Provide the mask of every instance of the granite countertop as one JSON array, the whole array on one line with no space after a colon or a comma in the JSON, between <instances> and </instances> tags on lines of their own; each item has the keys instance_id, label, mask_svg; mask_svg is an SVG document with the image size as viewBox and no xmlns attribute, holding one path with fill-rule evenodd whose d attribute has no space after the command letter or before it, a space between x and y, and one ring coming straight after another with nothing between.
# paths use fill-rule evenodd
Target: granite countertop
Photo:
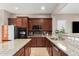
<instances>
[{"instance_id":1,"label":"granite countertop","mask_svg":"<svg viewBox=\"0 0 79 59\"><path fill-rule=\"evenodd\" d=\"M41 35L40 37L45 37L49 39L47 40L49 40L53 43L61 50L65 53L70 56L79 56L79 41L76 41L66 38L63 40L58 40L60 39L56 40L50 39L54 36ZM17 39L13 41L3 42L5 43L0 43L0 56L12 56L13 55L20 49L30 41L32 39Z\"/></svg>"},{"instance_id":2,"label":"granite countertop","mask_svg":"<svg viewBox=\"0 0 79 59\"><path fill-rule=\"evenodd\" d=\"M0 56L12 56L13 55L25 45L32 39L15 39L15 40L2 43L0 43Z\"/></svg>"},{"instance_id":3,"label":"granite countertop","mask_svg":"<svg viewBox=\"0 0 79 59\"><path fill-rule=\"evenodd\" d=\"M69 40L70 39L58 40L60 39L56 40L51 39L52 36L47 36L48 40L49 40L53 43L61 50L65 53L70 56L79 56L79 41Z\"/></svg>"}]
</instances>

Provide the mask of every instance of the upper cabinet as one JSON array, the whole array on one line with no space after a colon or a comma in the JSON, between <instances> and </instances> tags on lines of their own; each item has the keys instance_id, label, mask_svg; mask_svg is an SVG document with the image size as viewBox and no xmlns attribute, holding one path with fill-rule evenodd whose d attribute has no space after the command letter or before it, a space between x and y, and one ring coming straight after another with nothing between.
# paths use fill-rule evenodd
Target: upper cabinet
<instances>
[{"instance_id":1,"label":"upper cabinet","mask_svg":"<svg viewBox=\"0 0 79 59\"><path fill-rule=\"evenodd\" d=\"M16 20L16 26L18 27L22 27L22 18L18 17Z\"/></svg>"},{"instance_id":2,"label":"upper cabinet","mask_svg":"<svg viewBox=\"0 0 79 59\"><path fill-rule=\"evenodd\" d=\"M44 18L43 23L42 22L43 29L42 30L47 32L51 32L52 30L52 19L50 18Z\"/></svg>"},{"instance_id":3,"label":"upper cabinet","mask_svg":"<svg viewBox=\"0 0 79 59\"><path fill-rule=\"evenodd\" d=\"M9 18L8 21L9 26L10 25L14 25L18 27L23 27L28 28L28 17L19 17L15 18Z\"/></svg>"},{"instance_id":4,"label":"upper cabinet","mask_svg":"<svg viewBox=\"0 0 79 59\"><path fill-rule=\"evenodd\" d=\"M32 29L34 25L38 25L41 26L42 31L47 32L51 32L52 30L52 18L30 18L29 23L29 31L32 31Z\"/></svg>"},{"instance_id":5,"label":"upper cabinet","mask_svg":"<svg viewBox=\"0 0 79 59\"><path fill-rule=\"evenodd\" d=\"M22 17L18 16L17 18L9 18L8 21L9 26L10 25L14 25L18 27L23 27L28 29L30 33L31 31L32 33L33 29L34 26L39 26L41 31L46 32L47 32L51 33L52 31L52 18L34 18Z\"/></svg>"},{"instance_id":6,"label":"upper cabinet","mask_svg":"<svg viewBox=\"0 0 79 59\"><path fill-rule=\"evenodd\" d=\"M16 20L17 24L16 26L21 27L27 27L28 29L28 17L17 17L17 22Z\"/></svg>"},{"instance_id":7,"label":"upper cabinet","mask_svg":"<svg viewBox=\"0 0 79 59\"><path fill-rule=\"evenodd\" d=\"M15 25L16 27L16 18L8 18L8 25Z\"/></svg>"},{"instance_id":8,"label":"upper cabinet","mask_svg":"<svg viewBox=\"0 0 79 59\"><path fill-rule=\"evenodd\" d=\"M22 24L23 26L28 28L28 17L27 19L26 17L22 19Z\"/></svg>"}]
</instances>

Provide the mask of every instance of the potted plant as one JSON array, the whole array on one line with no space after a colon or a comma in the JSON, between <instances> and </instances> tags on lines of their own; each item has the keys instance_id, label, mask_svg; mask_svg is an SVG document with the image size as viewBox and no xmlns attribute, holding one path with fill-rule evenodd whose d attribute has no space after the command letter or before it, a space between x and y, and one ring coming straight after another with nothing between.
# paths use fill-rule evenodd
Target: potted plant
<instances>
[{"instance_id":1,"label":"potted plant","mask_svg":"<svg viewBox=\"0 0 79 59\"><path fill-rule=\"evenodd\" d=\"M55 32L57 35L60 40L62 38L62 34L66 33L65 32L65 30L63 26L60 30L56 30Z\"/></svg>"}]
</instances>

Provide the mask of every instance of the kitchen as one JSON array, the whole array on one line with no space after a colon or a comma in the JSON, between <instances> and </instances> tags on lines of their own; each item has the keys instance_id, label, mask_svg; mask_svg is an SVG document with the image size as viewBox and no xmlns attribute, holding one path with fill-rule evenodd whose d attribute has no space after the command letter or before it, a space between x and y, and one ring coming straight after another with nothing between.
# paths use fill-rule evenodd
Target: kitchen
<instances>
[{"instance_id":1,"label":"kitchen","mask_svg":"<svg viewBox=\"0 0 79 59\"><path fill-rule=\"evenodd\" d=\"M69 19L73 19L73 20L70 20L73 21L75 17L77 19L77 17L76 16L78 16L78 15L71 15L69 14L69 15L57 14L57 15L56 14L53 14L53 16L51 14L52 13L52 10L54 11L54 13L57 12L57 10L54 10L54 8L57 6L57 7L62 7L63 8L63 5L65 7L65 6L69 6L74 4L63 4L61 3L61 4L57 4L56 2L54 5L53 3L39 3L39 4L36 3L36 4L29 3L28 5L26 2L25 4L20 3L18 4L18 3L15 3L13 4L11 3L10 4L8 3L7 5L6 3L0 4L0 6L3 6L4 10L0 10L1 14L0 14L2 17L1 17L1 21L0 24L1 26L0 26L0 31L2 31L0 32L1 35L0 36L1 39L0 39L0 56L78 56L79 55L79 52L78 49L79 49L78 46L79 44L78 43L79 43L78 39L79 39L78 34L76 34L75 35L70 33L71 32L71 29L70 29L71 28L70 25L71 25ZM68 19L66 21L63 20L59 20L59 19L64 19L65 18L65 19ZM11 6L15 7L14 9L11 9L12 7ZM67 24L66 21L68 21L69 23ZM57 30L57 32L55 32L56 31L56 29L59 29L59 30ZM23 6L26 6L27 8L25 8ZM64 29L62 29L63 27L62 26L64 26ZM6 8L4 8L4 6L6 6ZM39 7L41 10L39 10ZM67 25L65 25L65 22ZM9 7L11 8L9 9ZM21 10L20 8L22 8ZM28 11L30 12L28 13ZM28 14L27 16L26 14ZM70 24L70 25L68 25L68 24ZM65 33L66 30L66 33ZM17 7L17 6L19 6ZM58 10L60 10L58 9ZM75 4L76 5L76 4ZM62 6L61 6L62 5ZM15 6L16 6L16 7ZM28 7L29 6L29 7ZM41 8L40 7L41 7ZM67 7L66 7L67 8ZM14 10L15 9L15 10ZM11 13L12 12L12 13ZM62 17L63 16L63 17ZM59 22L58 22L59 21ZM66 27L67 26L67 27ZM69 27L68 27L69 26ZM70 27L70 28L69 28ZM68 28L69 28L69 29ZM73 47L74 46L74 47Z\"/></svg>"}]
</instances>

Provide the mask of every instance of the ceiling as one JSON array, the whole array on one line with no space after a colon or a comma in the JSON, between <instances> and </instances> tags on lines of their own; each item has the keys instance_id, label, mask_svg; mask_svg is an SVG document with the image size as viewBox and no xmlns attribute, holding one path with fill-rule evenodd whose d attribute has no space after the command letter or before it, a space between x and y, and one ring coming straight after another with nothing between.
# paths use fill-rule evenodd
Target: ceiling
<instances>
[{"instance_id":1,"label":"ceiling","mask_svg":"<svg viewBox=\"0 0 79 59\"><path fill-rule=\"evenodd\" d=\"M79 14L79 3L68 3L70 4L66 4L58 13L59 14Z\"/></svg>"},{"instance_id":2,"label":"ceiling","mask_svg":"<svg viewBox=\"0 0 79 59\"><path fill-rule=\"evenodd\" d=\"M55 3L0 3L0 9L3 9L8 11L14 14L51 14L53 10L54 10L56 5L58 4ZM41 6L45 6L45 10L41 10Z\"/></svg>"},{"instance_id":3,"label":"ceiling","mask_svg":"<svg viewBox=\"0 0 79 59\"><path fill-rule=\"evenodd\" d=\"M52 14L54 11L54 14L79 14L79 6L78 8L79 4L79 3L0 3L0 9L6 10L11 13L16 14ZM45 7L45 10L41 10L42 5L43 6Z\"/></svg>"}]
</instances>

